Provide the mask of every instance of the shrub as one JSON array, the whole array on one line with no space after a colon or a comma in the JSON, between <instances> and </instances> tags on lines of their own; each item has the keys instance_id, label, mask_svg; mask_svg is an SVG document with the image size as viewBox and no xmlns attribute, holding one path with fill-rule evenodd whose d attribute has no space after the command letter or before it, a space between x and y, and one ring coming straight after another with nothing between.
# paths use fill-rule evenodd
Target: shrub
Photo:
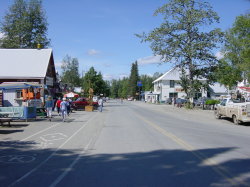
<instances>
[{"instance_id":1,"label":"shrub","mask_svg":"<svg viewBox=\"0 0 250 187\"><path fill-rule=\"evenodd\" d=\"M210 99L212 100L208 100L204 103L207 105L212 105L219 104L221 102L217 100L214 100Z\"/></svg>"},{"instance_id":2,"label":"shrub","mask_svg":"<svg viewBox=\"0 0 250 187\"><path fill-rule=\"evenodd\" d=\"M193 109L193 107L192 103L188 102L187 101L184 105L186 109Z\"/></svg>"}]
</instances>

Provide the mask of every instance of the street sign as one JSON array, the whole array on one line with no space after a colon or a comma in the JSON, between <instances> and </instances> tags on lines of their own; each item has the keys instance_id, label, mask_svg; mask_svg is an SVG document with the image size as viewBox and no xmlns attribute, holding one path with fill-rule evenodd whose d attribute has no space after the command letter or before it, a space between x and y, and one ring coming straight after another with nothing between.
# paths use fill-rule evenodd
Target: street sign
<instances>
[{"instance_id":1,"label":"street sign","mask_svg":"<svg viewBox=\"0 0 250 187\"><path fill-rule=\"evenodd\" d=\"M142 87L142 81L137 81L137 86Z\"/></svg>"}]
</instances>

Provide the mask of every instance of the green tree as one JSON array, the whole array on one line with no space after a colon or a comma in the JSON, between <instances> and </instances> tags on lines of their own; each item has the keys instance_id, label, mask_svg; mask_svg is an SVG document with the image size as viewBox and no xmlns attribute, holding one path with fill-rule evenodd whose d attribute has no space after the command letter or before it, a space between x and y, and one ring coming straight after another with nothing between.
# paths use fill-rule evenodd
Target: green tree
<instances>
[{"instance_id":1,"label":"green tree","mask_svg":"<svg viewBox=\"0 0 250 187\"><path fill-rule=\"evenodd\" d=\"M28 15L29 21L30 39L28 45L29 48L37 48L37 44L39 44L44 48L48 47L50 45L50 41L47 37L48 25L46 17L45 12L42 7L42 0L30 0L29 4L28 5Z\"/></svg>"},{"instance_id":2,"label":"green tree","mask_svg":"<svg viewBox=\"0 0 250 187\"><path fill-rule=\"evenodd\" d=\"M80 82L79 67L79 63L77 58L73 58L67 55L64 57L61 68L62 70L61 80L63 83L67 83L70 84L75 87L80 86Z\"/></svg>"},{"instance_id":3,"label":"green tree","mask_svg":"<svg viewBox=\"0 0 250 187\"><path fill-rule=\"evenodd\" d=\"M203 77L209 76L205 73L210 71L208 70L219 62L213 54L213 49L218 46L216 44L223 41L223 33L217 28L207 31L203 29L215 22L219 22L219 18L216 12L214 12L209 4L205 2L193 0L170 0L168 3L156 10L155 15L163 14L164 22L157 28L156 28L148 34L136 35L141 38L143 42L151 42L150 46L155 55L160 55L163 61L169 63L174 63L176 67L185 70L185 76L187 76L189 80L187 87L187 91L192 101L192 97L194 96L195 87L195 83L202 74Z\"/></svg>"},{"instance_id":4,"label":"green tree","mask_svg":"<svg viewBox=\"0 0 250 187\"><path fill-rule=\"evenodd\" d=\"M215 71L214 72L214 76L218 82L224 85L230 90L235 86L237 85L237 82L242 80L242 76L241 75L242 73L240 69L236 67L234 66L236 65L231 64L227 61L224 60L226 59L221 59L223 60L220 60L218 65Z\"/></svg>"},{"instance_id":5,"label":"green tree","mask_svg":"<svg viewBox=\"0 0 250 187\"><path fill-rule=\"evenodd\" d=\"M132 63L130 76L129 79L129 92L128 92L130 96L136 97L136 93L138 92L138 88L137 83L139 79L138 66L137 61L134 63Z\"/></svg>"},{"instance_id":6,"label":"green tree","mask_svg":"<svg viewBox=\"0 0 250 187\"><path fill-rule=\"evenodd\" d=\"M103 94L104 96L108 96L110 91L109 85L107 81L106 83L103 79L101 72L97 73L97 71L93 68L95 67L91 67L87 73L86 73L84 77L83 76L82 86L84 90L84 93L87 97L89 93L89 89L92 88L94 91L94 95L98 95Z\"/></svg>"},{"instance_id":7,"label":"green tree","mask_svg":"<svg viewBox=\"0 0 250 187\"><path fill-rule=\"evenodd\" d=\"M123 79L119 81L119 92L118 96L121 98L126 98L128 97L128 93L129 89L128 91L129 82L129 78L123 78Z\"/></svg>"},{"instance_id":8,"label":"green tree","mask_svg":"<svg viewBox=\"0 0 250 187\"><path fill-rule=\"evenodd\" d=\"M111 82L111 97L114 98L118 98L118 93L119 85L118 80L113 79Z\"/></svg>"},{"instance_id":9,"label":"green tree","mask_svg":"<svg viewBox=\"0 0 250 187\"><path fill-rule=\"evenodd\" d=\"M234 81L237 85L237 81L248 80L246 79L250 80L250 13L243 15L237 17L234 24L232 28L227 31L226 36L226 40L224 49L223 54L224 52L224 61L223 65L227 64L227 66L232 66L227 68L231 68L231 69L235 76L231 77L231 79L234 78L233 82ZM226 74L224 79L230 82L230 78ZM237 76L239 72L241 72L241 76Z\"/></svg>"},{"instance_id":10,"label":"green tree","mask_svg":"<svg viewBox=\"0 0 250 187\"><path fill-rule=\"evenodd\" d=\"M4 36L1 40L1 48L37 48L38 42L44 48L48 47L51 41L47 37L47 28L48 24L46 18L45 13L42 7L42 0L32 0L28 3L24 0L15 0L13 5L9 9L5 16L3 21L1 23L0 29Z\"/></svg>"},{"instance_id":11,"label":"green tree","mask_svg":"<svg viewBox=\"0 0 250 187\"><path fill-rule=\"evenodd\" d=\"M153 83L151 83L155 80L154 77L146 75L142 75L141 74L140 79L142 82L142 91L152 91L153 89Z\"/></svg>"}]
</instances>

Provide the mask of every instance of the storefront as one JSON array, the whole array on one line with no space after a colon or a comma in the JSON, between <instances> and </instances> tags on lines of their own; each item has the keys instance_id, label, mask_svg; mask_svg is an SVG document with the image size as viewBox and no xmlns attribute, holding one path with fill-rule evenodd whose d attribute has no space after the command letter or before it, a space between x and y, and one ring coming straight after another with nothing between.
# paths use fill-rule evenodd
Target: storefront
<instances>
[{"instance_id":1,"label":"storefront","mask_svg":"<svg viewBox=\"0 0 250 187\"><path fill-rule=\"evenodd\" d=\"M42 102L44 102L44 98L48 95L55 96L58 84L57 81L55 68L52 49L0 49L0 56L1 62L0 75L0 85L3 83L24 83L29 84L29 83L41 85L41 90L40 94ZM9 68L14 67L16 68Z\"/></svg>"}]
</instances>

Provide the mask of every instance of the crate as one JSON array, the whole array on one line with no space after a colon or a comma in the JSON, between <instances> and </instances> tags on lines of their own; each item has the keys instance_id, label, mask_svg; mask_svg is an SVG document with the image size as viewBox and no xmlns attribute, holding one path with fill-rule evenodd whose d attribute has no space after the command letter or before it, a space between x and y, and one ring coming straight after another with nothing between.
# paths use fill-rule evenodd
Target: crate
<instances>
[{"instance_id":1,"label":"crate","mask_svg":"<svg viewBox=\"0 0 250 187\"><path fill-rule=\"evenodd\" d=\"M92 112L94 109L94 107L92 106L85 106L85 111L87 111Z\"/></svg>"}]
</instances>

